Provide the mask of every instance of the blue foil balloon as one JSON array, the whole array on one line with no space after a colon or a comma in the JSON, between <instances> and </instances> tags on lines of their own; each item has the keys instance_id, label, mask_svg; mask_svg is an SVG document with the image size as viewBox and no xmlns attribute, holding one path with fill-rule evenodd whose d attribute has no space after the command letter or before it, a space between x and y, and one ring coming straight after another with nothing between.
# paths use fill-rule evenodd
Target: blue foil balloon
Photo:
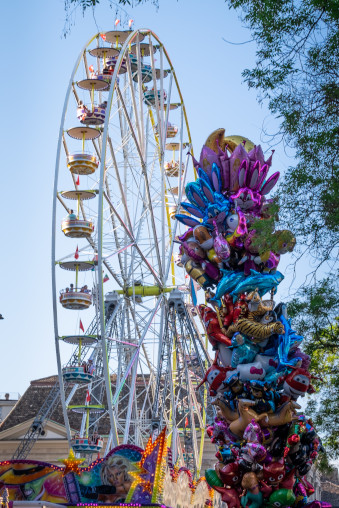
<instances>
[{"instance_id":1,"label":"blue foil balloon","mask_svg":"<svg viewBox=\"0 0 339 508\"><path fill-rule=\"evenodd\" d=\"M251 269L251 274L243 279L231 292L234 302L240 294L253 291L257 288L260 296L262 296L272 289L277 287L280 282L284 279L284 276L278 271L273 274L261 273Z\"/></svg>"},{"instance_id":2,"label":"blue foil balloon","mask_svg":"<svg viewBox=\"0 0 339 508\"><path fill-rule=\"evenodd\" d=\"M245 276L243 272L238 272L226 270L222 269L223 276L218 285L215 296L212 300L217 302L220 307L221 303L221 297L227 293L230 293L241 281L245 279Z\"/></svg>"},{"instance_id":3,"label":"blue foil balloon","mask_svg":"<svg viewBox=\"0 0 339 508\"><path fill-rule=\"evenodd\" d=\"M285 331L284 335L279 335L279 339L278 352L279 362L281 366L294 365L299 361L299 358L293 358L289 359L289 354L295 350L302 341L303 337L297 334L291 327L290 320L286 319L282 314L279 319L282 323L284 327Z\"/></svg>"}]
</instances>

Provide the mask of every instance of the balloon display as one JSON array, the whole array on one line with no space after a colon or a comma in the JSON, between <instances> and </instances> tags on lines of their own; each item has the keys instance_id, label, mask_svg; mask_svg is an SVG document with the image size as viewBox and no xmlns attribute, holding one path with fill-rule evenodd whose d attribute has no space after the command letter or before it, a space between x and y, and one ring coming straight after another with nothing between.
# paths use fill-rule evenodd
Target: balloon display
<instances>
[{"instance_id":1,"label":"balloon display","mask_svg":"<svg viewBox=\"0 0 339 508\"><path fill-rule=\"evenodd\" d=\"M207 470L205 476L208 483L230 507L254 508L275 506L297 508L305 506L330 506L326 503L306 500L314 491L306 476L323 445L311 422L300 410L299 398L314 392L309 371L310 358L298 348L304 338L294 331L283 302L277 304L274 300L277 289L284 276L277 270L281 255L294 250L295 238L292 232L274 228L277 221L277 202L267 197L278 181L279 172L269 175L273 156L265 160L262 148L238 136L224 138L224 129L219 129L210 135L202 149L199 161L192 159L199 177L186 185L187 202L181 204L190 215L176 215L177 220L189 227L187 232L179 238L181 267L205 290L205 304L198 305L198 309L209 341L216 356L197 389L206 382L216 410L215 422L207 428L207 434L218 447L216 468Z\"/></svg>"}]
</instances>

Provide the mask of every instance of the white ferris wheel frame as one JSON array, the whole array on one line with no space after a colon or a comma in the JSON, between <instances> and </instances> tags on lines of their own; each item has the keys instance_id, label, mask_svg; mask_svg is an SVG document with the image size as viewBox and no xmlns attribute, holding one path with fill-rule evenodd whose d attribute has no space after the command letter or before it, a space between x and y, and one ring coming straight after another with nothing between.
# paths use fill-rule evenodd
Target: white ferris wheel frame
<instances>
[{"instance_id":1,"label":"white ferris wheel frame","mask_svg":"<svg viewBox=\"0 0 339 508\"><path fill-rule=\"evenodd\" d=\"M183 130L185 125L189 146L191 150L191 141L185 106L174 69L166 50L158 37L150 29L139 29L130 33L122 46L115 66L107 101L108 105L101 143L99 175L98 214L98 229L97 258L98 292L99 328L98 333L101 337L102 358L106 358L107 338L105 334L105 313L104 290L102 282L102 275L105 262L103 255L103 235L104 199L109 200L105 194L105 182L106 154L109 136L110 110L112 106L114 93L119 93L119 87L117 83L119 71L127 51L132 42L136 42L137 52L137 62L138 86L142 91L142 83L139 34L149 37L150 54L152 65L152 77L155 93L155 107L159 129L159 140L161 157L160 164L163 168L163 157L166 141L165 133L167 128L170 108L173 78L180 98L181 116L180 134L179 169L183 163ZM74 82L74 77L83 58L86 64L86 48L101 35L97 34L84 45L74 66L67 90L61 118L57 151L55 170L52 223L52 254L51 258L54 328L57 363L63 413L69 442L72 440L68 418L60 351L60 342L58 322L58 307L56 277L56 238L57 200L61 200L58 194L58 185L60 162L67 109ZM105 388L107 399L107 405L111 428L111 434L107 444L106 452L113 446L118 445L118 433L114 410L114 406L124 382L131 371L135 383L137 372L138 356L146 334L155 315L166 299L162 292L157 299L156 307L149 314L148 320L139 338L138 342L118 388L113 396L108 362L103 361ZM177 222L174 223L170 246L166 254L164 241L162 243L162 251L155 245L157 257L159 261L160 273L156 273L143 254L142 249L138 249L138 245L129 227L128 220L126 224L119 214L114 203L109 202L110 207L129 239L130 244L136 248L155 279L158 286L162 289L166 286L171 268L174 240L176 234ZM155 75L154 57L152 49L152 37L160 44L160 90L163 90L163 59L164 53L171 70L166 109L162 93L160 103L157 93L157 79ZM138 153L143 171L148 164L143 161L144 126L137 123L137 134L134 130L133 125L129 125ZM165 213L165 177L163 169L161 172L162 226L164 232L166 220ZM179 210L188 166L187 156L182 182L178 179L178 191L177 210ZM131 417L131 404L129 403L124 434L124 442L127 442ZM144 105L139 93L140 123L144 120L142 113ZM132 95L132 106L137 119L137 103ZM129 78L131 82L131 69L129 59L127 67ZM161 320L161 327L164 322L164 307L162 307ZM166 110L165 118L160 118L159 111ZM125 212L128 204L123 203ZM114 312L114 317L118 311L117 307ZM147 192L147 174L146 176L146 194ZM146 197L150 201L150 194ZM126 113L127 123L129 117ZM153 222L155 217L151 215Z\"/></svg>"}]
</instances>

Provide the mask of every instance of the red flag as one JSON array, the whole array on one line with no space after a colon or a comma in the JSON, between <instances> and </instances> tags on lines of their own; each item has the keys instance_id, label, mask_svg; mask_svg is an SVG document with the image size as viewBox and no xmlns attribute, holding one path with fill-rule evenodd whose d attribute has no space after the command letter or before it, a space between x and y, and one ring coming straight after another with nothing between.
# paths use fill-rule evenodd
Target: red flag
<instances>
[{"instance_id":1,"label":"red flag","mask_svg":"<svg viewBox=\"0 0 339 508\"><path fill-rule=\"evenodd\" d=\"M89 67L89 71L92 72L94 72L94 68L93 65L90 65Z\"/></svg>"},{"instance_id":2,"label":"red flag","mask_svg":"<svg viewBox=\"0 0 339 508\"><path fill-rule=\"evenodd\" d=\"M103 279L103 282L105 282L109 280L109 278L107 274L106 273Z\"/></svg>"},{"instance_id":3,"label":"red flag","mask_svg":"<svg viewBox=\"0 0 339 508\"><path fill-rule=\"evenodd\" d=\"M117 26L120 22L119 18L118 20L117 18L115 21L115 26Z\"/></svg>"},{"instance_id":4,"label":"red flag","mask_svg":"<svg viewBox=\"0 0 339 508\"><path fill-rule=\"evenodd\" d=\"M100 34L102 39L105 41L106 41L106 34Z\"/></svg>"},{"instance_id":5,"label":"red flag","mask_svg":"<svg viewBox=\"0 0 339 508\"><path fill-rule=\"evenodd\" d=\"M91 391L87 390L86 397L86 403L90 403L91 395L90 397L90 392Z\"/></svg>"},{"instance_id":6,"label":"red flag","mask_svg":"<svg viewBox=\"0 0 339 508\"><path fill-rule=\"evenodd\" d=\"M82 329L83 333L85 331L81 320L80 318L80 322L79 327L81 331Z\"/></svg>"},{"instance_id":7,"label":"red flag","mask_svg":"<svg viewBox=\"0 0 339 508\"><path fill-rule=\"evenodd\" d=\"M80 183L79 174L75 183L77 187L78 185L79 187Z\"/></svg>"},{"instance_id":8,"label":"red flag","mask_svg":"<svg viewBox=\"0 0 339 508\"><path fill-rule=\"evenodd\" d=\"M79 253L78 246L77 246L74 256L75 259L77 260L79 257Z\"/></svg>"},{"instance_id":9,"label":"red flag","mask_svg":"<svg viewBox=\"0 0 339 508\"><path fill-rule=\"evenodd\" d=\"M189 425L189 421L187 417L185 419L185 427L188 427Z\"/></svg>"},{"instance_id":10,"label":"red flag","mask_svg":"<svg viewBox=\"0 0 339 508\"><path fill-rule=\"evenodd\" d=\"M128 25L130 29L131 27L131 26L134 21L133 19L130 19Z\"/></svg>"}]
</instances>

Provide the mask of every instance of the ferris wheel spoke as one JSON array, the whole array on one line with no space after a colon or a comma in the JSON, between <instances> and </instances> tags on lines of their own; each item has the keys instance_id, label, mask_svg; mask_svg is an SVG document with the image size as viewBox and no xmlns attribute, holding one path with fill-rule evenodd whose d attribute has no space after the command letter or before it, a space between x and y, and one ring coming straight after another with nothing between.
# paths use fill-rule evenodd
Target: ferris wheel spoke
<instances>
[{"instance_id":1,"label":"ferris wheel spoke","mask_svg":"<svg viewBox=\"0 0 339 508\"><path fill-rule=\"evenodd\" d=\"M72 85L72 90L75 100L78 105L79 102L79 97L75 88L75 84L73 82Z\"/></svg>"},{"instance_id":2,"label":"ferris wheel spoke","mask_svg":"<svg viewBox=\"0 0 339 508\"><path fill-rule=\"evenodd\" d=\"M140 48L140 41L139 34L137 34L136 41L136 45L137 67L137 79L139 94L139 102L140 122L141 136L140 141L141 151L145 156L145 148L144 127L144 111L143 96L142 92L143 88L143 83L141 69L141 62L142 60Z\"/></svg>"},{"instance_id":3,"label":"ferris wheel spoke","mask_svg":"<svg viewBox=\"0 0 339 508\"><path fill-rule=\"evenodd\" d=\"M160 110L159 97L158 99L157 86L157 79L155 70L154 59L153 46L152 41L151 34L149 34L149 39L150 53L152 72L153 83L154 91L155 105L157 120L158 129L159 133L159 143L161 147L162 145L162 123L160 119L160 115L159 112L163 113L163 106ZM163 91L161 88L160 93L161 93L160 98L162 95L162 102L163 100ZM161 158L161 154L160 152L160 156Z\"/></svg>"},{"instance_id":4,"label":"ferris wheel spoke","mask_svg":"<svg viewBox=\"0 0 339 508\"><path fill-rule=\"evenodd\" d=\"M123 287L123 283L120 281L119 277L115 272L108 262L105 260L103 260L103 263L106 269L114 279L121 288ZM87 240L90 245L92 246L94 254L95 252L96 254L97 248L94 242L91 238L88 238Z\"/></svg>"},{"instance_id":5,"label":"ferris wheel spoke","mask_svg":"<svg viewBox=\"0 0 339 508\"><path fill-rule=\"evenodd\" d=\"M165 273L165 277L167 280L171 266L172 260L173 250L174 246L174 242L176 235L178 221L175 221L171 239L170 244L168 255L168 259ZM186 159L184 173L183 178L178 187L178 192L177 213L180 208L180 205L182 197L185 181L187 173L189 158L189 154L187 154Z\"/></svg>"},{"instance_id":6,"label":"ferris wheel spoke","mask_svg":"<svg viewBox=\"0 0 339 508\"><path fill-rule=\"evenodd\" d=\"M124 208L124 210L127 220L130 231L133 231L130 218L124 191L123 190L122 184L118 168L115 156L111 138L109 136L108 138L108 142L115 172L115 176L117 180Z\"/></svg>"},{"instance_id":7,"label":"ferris wheel spoke","mask_svg":"<svg viewBox=\"0 0 339 508\"><path fill-rule=\"evenodd\" d=\"M142 148L142 139L140 122L138 113L134 90L134 87L132 78L131 65L130 59L129 55L126 61L127 70L128 76L129 86L131 94L132 103L135 120L138 133L138 139L140 147Z\"/></svg>"},{"instance_id":8,"label":"ferris wheel spoke","mask_svg":"<svg viewBox=\"0 0 339 508\"><path fill-rule=\"evenodd\" d=\"M88 63L87 61L86 48L83 53L83 59L84 67L87 79L89 79L90 75L89 77Z\"/></svg>"},{"instance_id":9,"label":"ferris wheel spoke","mask_svg":"<svg viewBox=\"0 0 339 508\"><path fill-rule=\"evenodd\" d=\"M115 220L115 215L116 214L112 213L110 214L112 223L114 237L116 246L118 250L118 252L121 248L120 242L117 233L117 228ZM125 286L126 280L126 276L124 272L124 268L123 263L120 252L117 253L119 263L120 271ZM107 179L105 183L106 187L106 191L107 195L111 200L110 192L110 189L107 181Z\"/></svg>"},{"instance_id":10,"label":"ferris wheel spoke","mask_svg":"<svg viewBox=\"0 0 339 508\"><path fill-rule=\"evenodd\" d=\"M163 59L163 48L164 47L160 46L160 105L161 119L160 117L161 122L160 123L162 136L160 142L161 149L160 151L161 163L161 167L163 167L163 150L164 142L166 138L166 127L164 123L164 112L165 114L164 105L164 91L163 82L164 78ZM164 171L161 172L162 176L163 176Z\"/></svg>"},{"instance_id":11,"label":"ferris wheel spoke","mask_svg":"<svg viewBox=\"0 0 339 508\"><path fill-rule=\"evenodd\" d=\"M117 86L117 92L122 105L125 117L128 124L136 147L140 158L141 167L143 175L145 180L146 194L148 205L149 212L151 217L152 230L153 230L154 245L157 257L158 264L159 274L160 279L162 279L162 268L159 248L158 241L158 237L155 224L152 204L149 183L147 173L147 167L142 155L138 142L136 138L135 133L122 96L120 91Z\"/></svg>"}]
</instances>

